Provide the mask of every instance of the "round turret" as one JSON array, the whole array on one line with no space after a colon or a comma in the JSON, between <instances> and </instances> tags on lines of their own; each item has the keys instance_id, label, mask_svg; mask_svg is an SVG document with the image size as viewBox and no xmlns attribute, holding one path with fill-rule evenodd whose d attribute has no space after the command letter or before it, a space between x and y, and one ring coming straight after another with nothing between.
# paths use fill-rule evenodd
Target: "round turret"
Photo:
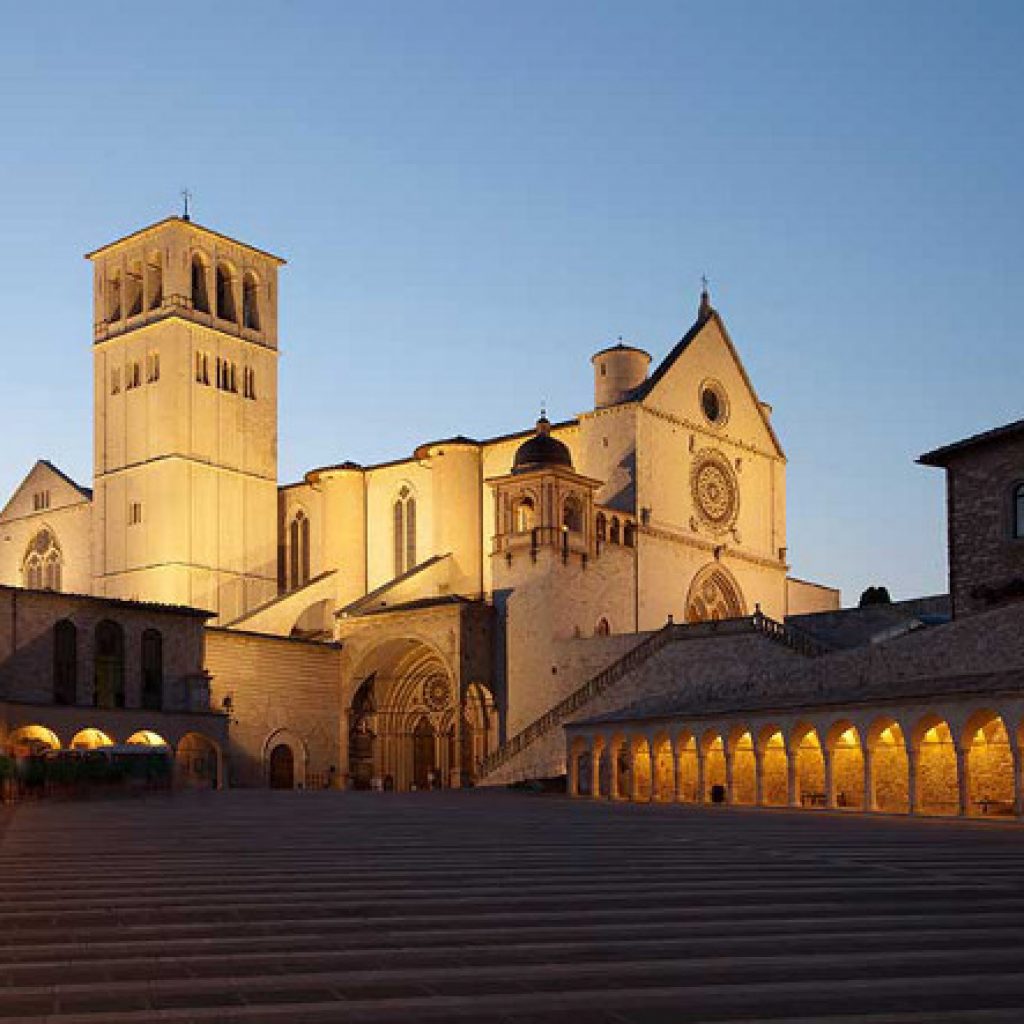
<instances>
[{"instance_id":1,"label":"round turret","mask_svg":"<svg viewBox=\"0 0 1024 1024\"><path fill-rule=\"evenodd\" d=\"M565 444L550 435L551 423L543 414L537 422L535 435L522 444L516 452L512 470L513 474L521 474L553 466L559 466L572 469L571 453Z\"/></svg>"},{"instance_id":2,"label":"round turret","mask_svg":"<svg viewBox=\"0 0 1024 1024\"><path fill-rule=\"evenodd\" d=\"M601 408L619 403L629 398L631 392L642 384L647 378L651 357L646 351L620 342L616 345L605 349L592 356L595 378L595 408Z\"/></svg>"}]
</instances>

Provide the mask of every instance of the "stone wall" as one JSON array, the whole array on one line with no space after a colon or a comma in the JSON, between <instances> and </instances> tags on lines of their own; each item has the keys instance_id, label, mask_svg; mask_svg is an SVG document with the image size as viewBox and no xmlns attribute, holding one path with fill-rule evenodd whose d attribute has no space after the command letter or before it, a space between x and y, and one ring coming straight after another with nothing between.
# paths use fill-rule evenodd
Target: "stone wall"
<instances>
[{"instance_id":1,"label":"stone wall","mask_svg":"<svg viewBox=\"0 0 1024 1024\"><path fill-rule=\"evenodd\" d=\"M659 650L612 686L581 707L567 722L583 720L668 694L691 692L711 678L740 689L759 685L775 671L804 659L786 647L756 633L710 635L700 626L689 636L683 635ZM554 777L565 773L565 733L557 726L529 746L518 756L495 771L484 780L485 785L500 785L525 779Z\"/></svg>"},{"instance_id":2,"label":"stone wall","mask_svg":"<svg viewBox=\"0 0 1024 1024\"><path fill-rule=\"evenodd\" d=\"M125 695L127 709L141 707L142 681L142 632L147 629L159 629L163 643L164 707L168 710L189 710L195 696L193 684L201 678L204 615L193 611L75 595L1 587L0 592L0 695L10 700L45 704L54 702L54 624L61 619L69 619L77 629L77 705L92 705L94 692L95 630L98 623L109 618L123 628L125 643Z\"/></svg>"},{"instance_id":3,"label":"stone wall","mask_svg":"<svg viewBox=\"0 0 1024 1024\"><path fill-rule=\"evenodd\" d=\"M1024 482L1024 438L1020 434L968 448L951 456L947 466L947 493L950 581L954 615L970 614L990 607L990 601L978 588L999 588L1013 580L1024 578L1024 539L1014 537L1013 492L1016 485Z\"/></svg>"},{"instance_id":4,"label":"stone wall","mask_svg":"<svg viewBox=\"0 0 1024 1024\"><path fill-rule=\"evenodd\" d=\"M336 645L212 628L206 633L206 666L211 676L212 704L220 709L230 697L230 785L255 786L266 785L269 753L280 742L293 748L296 786L316 788L338 784L347 752L342 728L340 650Z\"/></svg>"}]
</instances>

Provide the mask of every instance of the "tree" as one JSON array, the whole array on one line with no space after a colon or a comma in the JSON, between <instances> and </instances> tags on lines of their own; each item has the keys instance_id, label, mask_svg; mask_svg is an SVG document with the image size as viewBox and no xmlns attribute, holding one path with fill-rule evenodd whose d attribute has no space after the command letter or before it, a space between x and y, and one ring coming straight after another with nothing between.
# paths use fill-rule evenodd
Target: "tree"
<instances>
[{"instance_id":1,"label":"tree","mask_svg":"<svg viewBox=\"0 0 1024 1024\"><path fill-rule=\"evenodd\" d=\"M889 605L893 603L887 587L883 586L870 586L861 594L858 606L862 608L875 605Z\"/></svg>"}]
</instances>

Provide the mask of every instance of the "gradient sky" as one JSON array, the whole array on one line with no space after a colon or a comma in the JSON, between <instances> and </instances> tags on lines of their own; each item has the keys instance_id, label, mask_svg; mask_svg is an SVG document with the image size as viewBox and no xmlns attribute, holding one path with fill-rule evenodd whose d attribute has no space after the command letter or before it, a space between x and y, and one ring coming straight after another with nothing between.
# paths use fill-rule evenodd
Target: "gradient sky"
<instances>
[{"instance_id":1,"label":"gradient sky","mask_svg":"<svg viewBox=\"0 0 1024 1024\"><path fill-rule=\"evenodd\" d=\"M178 210L181 187L193 190L196 221L288 257L281 284L280 478L287 481L318 464L400 458L423 440L459 433L480 437L530 426L543 397L555 418L592 407L591 354L620 335L662 357L693 321L703 272L789 456L788 535L794 574L842 586L846 603L874 582L901 598L946 589L942 474L912 464L923 450L1023 415L1022 242L1024 4L1016 3L836 3L484 2L181 3L152 5L0 2L0 149L2 340L0 493L8 493L40 456L87 484L91 473L90 275L82 253Z\"/></svg>"}]
</instances>

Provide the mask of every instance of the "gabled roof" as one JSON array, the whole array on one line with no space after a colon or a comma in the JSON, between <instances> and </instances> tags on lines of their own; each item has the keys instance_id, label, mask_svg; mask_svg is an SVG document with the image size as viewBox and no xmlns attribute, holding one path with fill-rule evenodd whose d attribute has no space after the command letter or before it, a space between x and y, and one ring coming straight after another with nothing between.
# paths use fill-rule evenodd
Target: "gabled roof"
<instances>
[{"instance_id":1,"label":"gabled roof","mask_svg":"<svg viewBox=\"0 0 1024 1024\"><path fill-rule=\"evenodd\" d=\"M199 224L189 218L177 216L170 216L132 232L85 254L84 258L91 260L112 248L120 245L129 240L156 230L168 224L177 222L190 227L208 236L248 249L272 260L281 265L285 265L287 261L274 254L250 244L231 237Z\"/></svg>"},{"instance_id":2,"label":"gabled roof","mask_svg":"<svg viewBox=\"0 0 1024 1024\"><path fill-rule=\"evenodd\" d=\"M770 436L778 454L784 458L784 451L769 418L762 407L760 400L723 320L717 311L707 301L702 301L700 312L696 321L661 362L650 377L631 392L620 404L634 401L642 402L650 395L669 371L711 322L716 324L737 367L743 381L754 400L759 414Z\"/></svg>"},{"instance_id":3,"label":"gabled roof","mask_svg":"<svg viewBox=\"0 0 1024 1024\"><path fill-rule=\"evenodd\" d=\"M91 501L93 496L92 490L79 484L48 460L40 459L33 466L14 490L6 503L0 510L0 519L7 514L8 510L22 492L33 475L40 469L54 476L60 481L66 484L82 497L82 501Z\"/></svg>"},{"instance_id":4,"label":"gabled roof","mask_svg":"<svg viewBox=\"0 0 1024 1024\"><path fill-rule=\"evenodd\" d=\"M917 459L917 463L929 466L944 467L948 461L949 457L978 446L1010 438L1024 433L1024 418L1016 421L976 434L923 454Z\"/></svg>"}]
</instances>

